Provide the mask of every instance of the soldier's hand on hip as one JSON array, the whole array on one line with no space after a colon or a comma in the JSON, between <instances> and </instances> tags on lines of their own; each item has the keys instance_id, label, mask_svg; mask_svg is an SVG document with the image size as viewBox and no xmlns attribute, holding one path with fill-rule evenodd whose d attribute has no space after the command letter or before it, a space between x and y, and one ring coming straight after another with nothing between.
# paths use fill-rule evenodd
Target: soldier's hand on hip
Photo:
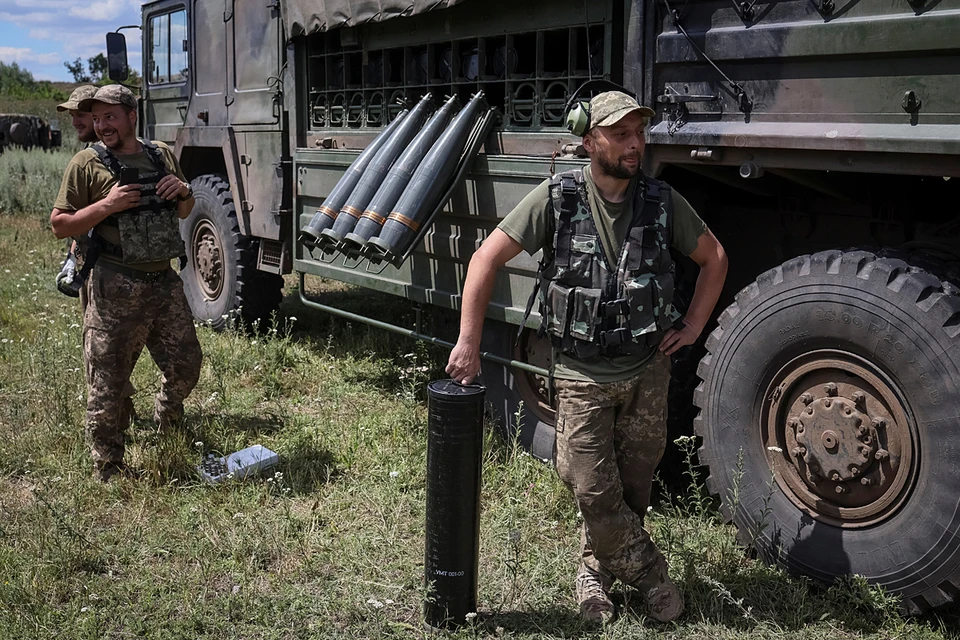
<instances>
[{"instance_id":1,"label":"soldier's hand on hip","mask_svg":"<svg viewBox=\"0 0 960 640\"><path fill-rule=\"evenodd\" d=\"M671 355L682 347L692 344L697 340L701 330L684 321L684 327L679 330L672 328L667 330L659 346L659 351L667 355Z\"/></svg>"},{"instance_id":2,"label":"soldier's hand on hip","mask_svg":"<svg viewBox=\"0 0 960 640\"><path fill-rule=\"evenodd\" d=\"M479 349L471 345L458 342L452 351L445 372L455 381L465 385L471 383L480 374L480 364Z\"/></svg>"},{"instance_id":3,"label":"soldier's hand on hip","mask_svg":"<svg viewBox=\"0 0 960 640\"><path fill-rule=\"evenodd\" d=\"M140 202L140 185L136 184L120 185L118 184L113 186L105 199L105 203L110 210L115 213L129 209L138 206Z\"/></svg>"},{"instance_id":4,"label":"soldier's hand on hip","mask_svg":"<svg viewBox=\"0 0 960 640\"><path fill-rule=\"evenodd\" d=\"M175 175L167 174L157 182L157 195L166 200L173 200L179 197L185 198L189 192L188 184L180 180Z\"/></svg>"}]
</instances>

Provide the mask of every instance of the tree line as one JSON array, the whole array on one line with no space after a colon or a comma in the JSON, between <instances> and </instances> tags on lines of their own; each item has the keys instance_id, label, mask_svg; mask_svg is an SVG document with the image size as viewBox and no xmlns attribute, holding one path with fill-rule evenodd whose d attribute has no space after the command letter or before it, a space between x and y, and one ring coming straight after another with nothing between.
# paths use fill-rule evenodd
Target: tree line
<instances>
[{"instance_id":1,"label":"tree line","mask_svg":"<svg viewBox=\"0 0 960 640\"><path fill-rule=\"evenodd\" d=\"M32 73L28 70L21 67L15 62L8 64L0 62L0 96L22 99L52 99L60 101L65 100L67 96L49 81L39 81L35 80Z\"/></svg>"}]
</instances>

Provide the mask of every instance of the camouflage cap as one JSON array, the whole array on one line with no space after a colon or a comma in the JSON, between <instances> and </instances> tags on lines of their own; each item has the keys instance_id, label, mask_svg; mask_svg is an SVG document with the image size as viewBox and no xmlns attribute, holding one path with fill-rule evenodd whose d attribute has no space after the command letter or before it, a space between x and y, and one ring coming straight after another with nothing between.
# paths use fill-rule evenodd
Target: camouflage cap
<instances>
[{"instance_id":1,"label":"camouflage cap","mask_svg":"<svg viewBox=\"0 0 960 640\"><path fill-rule=\"evenodd\" d=\"M92 98L96 93L99 88L94 85L81 85L73 90L67 101L58 105L56 110L61 112L71 110L75 110L79 109L79 103L85 99Z\"/></svg>"},{"instance_id":2,"label":"camouflage cap","mask_svg":"<svg viewBox=\"0 0 960 640\"><path fill-rule=\"evenodd\" d=\"M590 109L591 127L597 127L612 126L630 113L638 110L645 119L655 116L655 111L648 107L640 105L632 96L620 91L609 91L594 96L590 101Z\"/></svg>"},{"instance_id":3,"label":"camouflage cap","mask_svg":"<svg viewBox=\"0 0 960 640\"><path fill-rule=\"evenodd\" d=\"M122 104L127 106L133 109L137 109L137 99L131 91L123 85L117 84L111 84L100 87L93 96L80 101L79 109L83 111L91 111L94 102L99 102L113 105Z\"/></svg>"}]
</instances>

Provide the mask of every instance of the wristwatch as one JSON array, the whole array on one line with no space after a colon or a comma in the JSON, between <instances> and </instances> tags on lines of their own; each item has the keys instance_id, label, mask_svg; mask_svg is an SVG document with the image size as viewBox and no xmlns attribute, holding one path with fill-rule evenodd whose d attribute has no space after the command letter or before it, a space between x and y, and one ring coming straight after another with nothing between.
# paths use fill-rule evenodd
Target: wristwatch
<instances>
[{"instance_id":1,"label":"wristwatch","mask_svg":"<svg viewBox=\"0 0 960 640\"><path fill-rule=\"evenodd\" d=\"M177 197L178 201L185 201L193 196L193 192L192 185L188 182L186 183L188 191L187 196L180 196L178 193Z\"/></svg>"}]
</instances>

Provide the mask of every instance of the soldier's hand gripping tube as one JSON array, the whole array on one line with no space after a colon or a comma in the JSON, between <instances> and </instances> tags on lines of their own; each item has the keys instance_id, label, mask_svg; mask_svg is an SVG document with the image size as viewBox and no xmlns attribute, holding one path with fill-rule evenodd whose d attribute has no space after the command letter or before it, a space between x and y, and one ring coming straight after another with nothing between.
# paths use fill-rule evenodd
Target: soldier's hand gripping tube
<instances>
[{"instance_id":1,"label":"soldier's hand gripping tube","mask_svg":"<svg viewBox=\"0 0 960 640\"><path fill-rule=\"evenodd\" d=\"M79 297L79 291L82 286L83 282L77 269L77 264L76 259L72 251L69 251L60 271L56 277L56 281L57 289L62 293L71 297Z\"/></svg>"},{"instance_id":2,"label":"soldier's hand gripping tube","mask_svg":"<svg viewBox=\"0 0 960 640\"><path fill-rule=\"evenodd\" d=\"M392 262L403 254L437 204L437 201L446 189L451 178L456 172L463 149L478 119L487 108L483 92L479 91L454 119L425 157L418 167L394 208L387 218L379 235L366 243L367 256L373 259L375 251L388 261Z\"/></svg>"},{"instance_id":3,"label":"soldier's hand gripping tube","mask_svg":"<svg viewBox=\"0 0 960 640\"><path fill-rule=\"evenodd\" d=\"M353 231L344 235L341 250L350 255L356 255L370 238L379 234L383 224L395 205L419 164L440 136L452 117L459 108L459 102L456 96L451 96L420 131L392 167L368 205Z\"/></svg>"},{"instance_id":4,"label":"soldier's hand gripping tube","mask_svg":"<svg viewBox=\"0 0 960 640\"><path fill-rule=\"evenodd\" d=\"M352 192L331 227L322 231L318 244L325 252L333 252L345 234L351 231L381 184L390 168L414 138L424 121L433 104L432 94L427 93L418 102L405 119L391 134L370 161Z\"/></svg>"},{"instance_id":5,"label":"soldier's hand gripping tube","mask_svg":"<svg viewBox=\"0 0 960 640\"><path fill-rule=\"evenodd\" d=\"M340 210L351 194L369 163L386 141L407 116L409 111L405 109L360 153L328 195L310 222L301 229L300 242L306 245L314 246L323 230L332 226Z\"/></svg>"}]
</instances>

